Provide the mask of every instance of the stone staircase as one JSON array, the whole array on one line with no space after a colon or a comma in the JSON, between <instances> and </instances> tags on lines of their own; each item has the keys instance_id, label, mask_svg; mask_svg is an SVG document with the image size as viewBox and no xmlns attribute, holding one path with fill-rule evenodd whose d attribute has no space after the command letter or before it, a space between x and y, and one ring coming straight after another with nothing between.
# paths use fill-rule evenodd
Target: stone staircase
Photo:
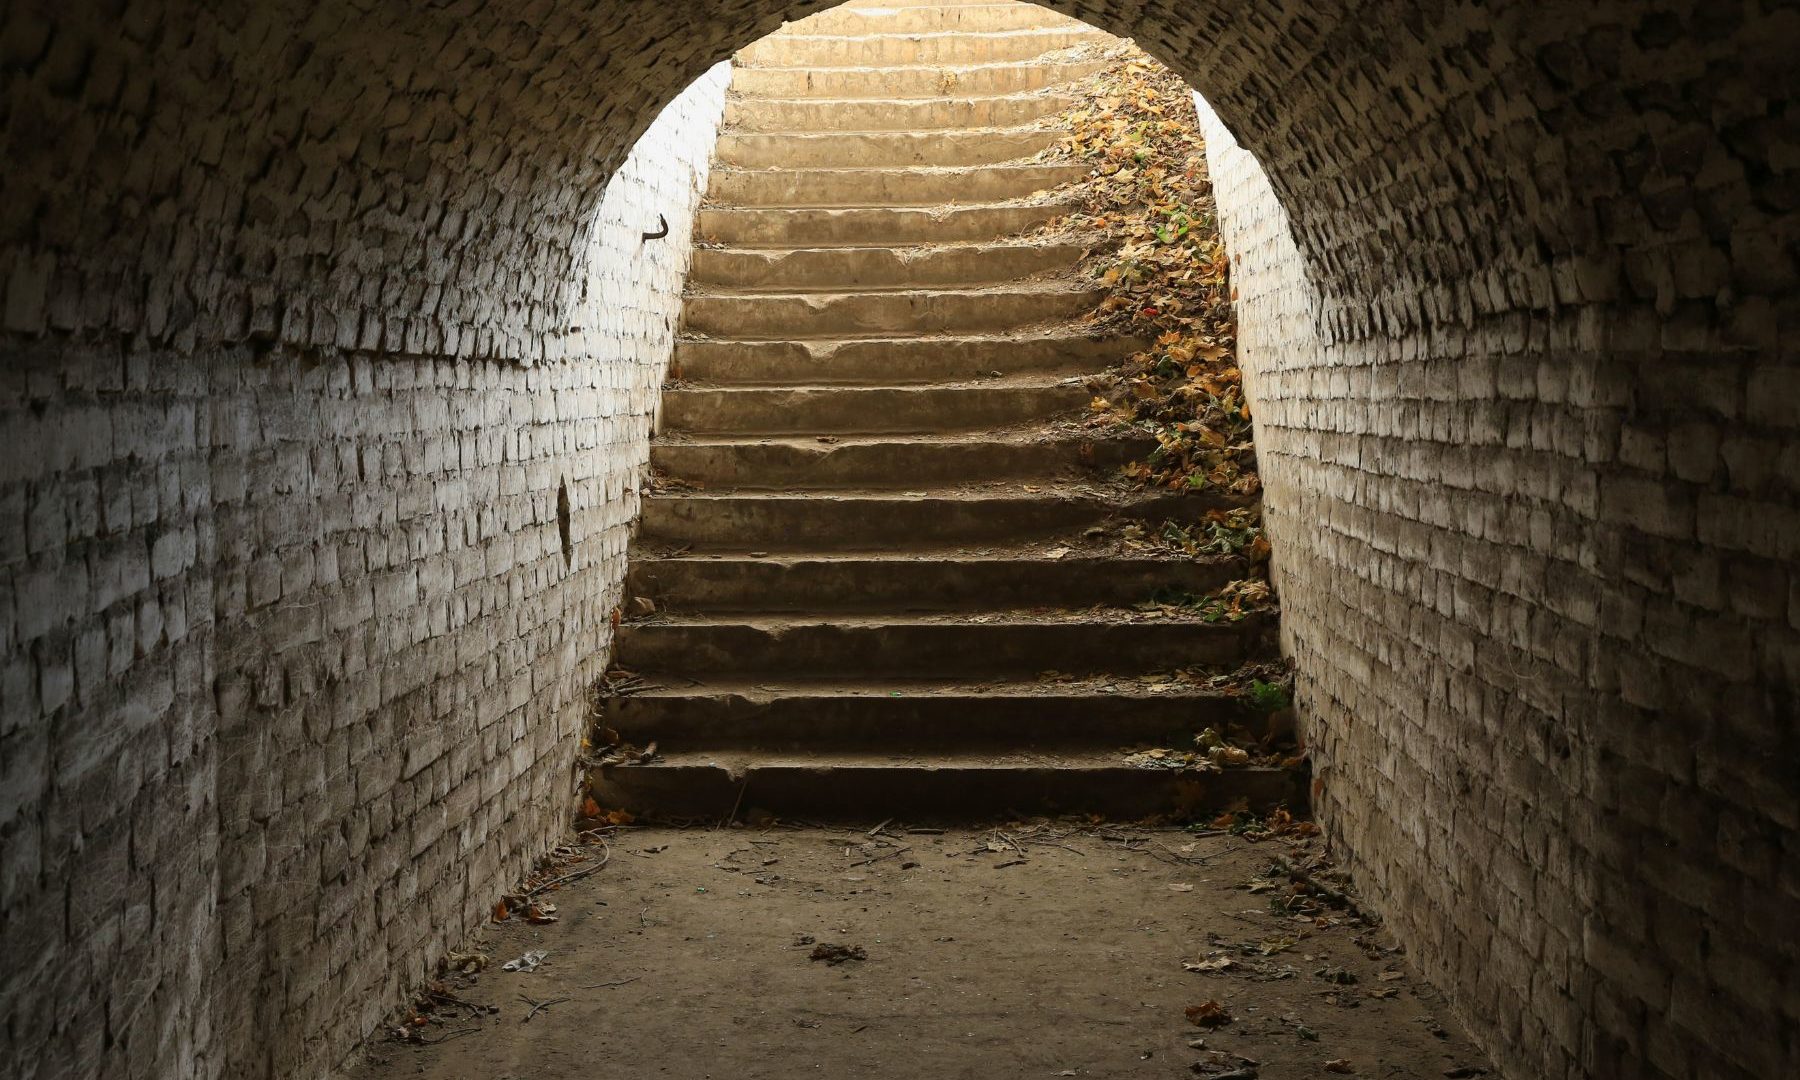
<instances>
[{"instance_id":1,"label":"stone staircase","mask_svg":"<svg viewBox=\"0 0 1800 1080\"><path fill-rule=\"evenodd\" d=\"M1099 438L1069 423L1093 396L1082 381L1139 343L1087 337L1075 324L1102 296L1067 273L1083 253L1077 245L1006 239L1064 211L1047 190L1085 174L1085 166L1027 162L1058 135L1032 123L1069 107L1061 87L1099 63L1042 56L1106 36L1042 8L1020 3L897 3L845 5L794 24L740 52L691 274L689 297L651 460L656 482L645 500L625 590L635 613L619 628L614 666L638 676L637 690L605 698L605 722L632 744L659 749L650 762L595 767L590 788L602 804L667 815L721 817L742 808L802 817L940 816L1056 810L1132 815L1305 801L1291 773L1250 767L1205 774L1129 767L1123 748L1136 744L1187 747L1198 729L1245 719L1233 697L1151 673L1271 655L1272 616L1212 624L1197 617L1133 618L1130 606L1163 589L1203 595L1248 572L1240 558L1126 555L1110 537L1126 523L1191 522L1242 499L1136 492L1113 480L1118 466L1149 451L1143 438Z\"/></svg>"}]
</instances>

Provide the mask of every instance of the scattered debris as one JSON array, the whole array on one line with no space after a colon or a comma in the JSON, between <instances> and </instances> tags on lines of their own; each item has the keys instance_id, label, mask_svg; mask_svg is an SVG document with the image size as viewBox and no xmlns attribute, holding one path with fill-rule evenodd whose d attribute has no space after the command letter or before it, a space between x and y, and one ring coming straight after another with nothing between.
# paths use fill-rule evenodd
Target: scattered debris
<instances>
[{"instance_id":1,"label":"scattered debris","mask_svg":"<svg viewBox=\"0 0 1800 1080\"><path fill-rule=\"evenodd\" d=\"M440 970L451 971L464 975L477 974L485 969L490 959L486 954L479 951L470 951L466 952L450 951L440 964Z\"/></svg>"},{"instance_id":2,"label":"scattered debris","mask_svg":"<svg viewBox=\"0 0 1800 1080\"><path fill-rule=\"evenodd\" d=\"M823 961L832 967L853 960L858 961L867 960L866 950L861 945L845 945L833 943L823 943L815 946L809 955L811 961Z\"/></svg>"},{"instance_id":3,"label":"scattered debris","mask_svg":"<svg viewBox=\"0 0 1800 1080\"><path fill-rule=\"evenodd\" d=\"M634 976L626 978L591 984L581 984L581 989L612 988L630 984L640 980L643 976Z\"/></svg>"},{"instance_id":4,"label":"scattered debris","mask_svg":"<svg viewBox=\"0 0 1800 1080\"><path fill-rule=\"evenodd\" d=\"M502 966L502 970L512 972L528 973L536 971L548 955L548 950L532 950L526 952L519 957L505 962Z\"/></svg>"},{"instance_id":5,"label":"scattered debris","mask_svg":"<svg viewBox=\"0 0 1800 1080\"><path fill-rule=\"evenodd\" d=\"M1326 1061L1323 1065L1324 1071L1340 1074L1352 1074L1356 1071L1349 1059L1339 1058Z\"/></svg>"},{"instance_id":6,"label":"scattered debris","mask_svg":"<svg viewBox=\"0 0 1800 1080\"><path fill-rule=\"evenodd\" d=\"M519 999L529 1005L530 1009L521 1022L528 1023L539 1012L547 1009L554 1005L572 1000L567 996L549 999L542 1001L536 1001L521 994Z\"/></svg>"},{"instance_id":7,"label":"scattered debris","mask_svg":"<svg viewBox=\"0 0 1800 1080\"><path fill-rule=\"evenodd\" d=\"M1203 1003L1186 1007L1184 1013L1189 1022L1196 1026L1207 1027L1218 1027L1231 1023L1232 1018L1221 1003L1216 1000L1209 1000Z\"/></svg>"}]
</instances>

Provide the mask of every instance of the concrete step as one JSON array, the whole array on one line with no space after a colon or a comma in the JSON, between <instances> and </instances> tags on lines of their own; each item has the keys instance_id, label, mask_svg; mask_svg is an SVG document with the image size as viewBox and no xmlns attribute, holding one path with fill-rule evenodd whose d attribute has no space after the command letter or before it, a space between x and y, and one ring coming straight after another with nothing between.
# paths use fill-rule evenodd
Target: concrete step
<instances>
[{"instance_id":1,"label":"concrete step","mask_svg":"<svg viewBox=\"0 0 1800 1080\"><path fill-rule=\"evenodd\" d=\"M968 286L1011 281L1041 273L1074 267L1087 249L1075 243L1007 243L956 244L909 247L699 248L694 251L689 274L689 284L736 289L798 290L812 288L840 290L930 286Z\"/></svg>"},{"instance_id":2,"label":"concrete step","mask_svg":"<svg viewBox=\"0 0 1800 1080\"><path fill-rule=\"evenodd\" d=\"M966 166L990 164L1027 159L1054 145L1062 133L1044 128L1010 127L933 131L726 133L718 137L714 160L720 164L744 168Z\"/></svg>"},{"instance_id":3,"label":"concrete step","mask_svg":"<svg viewBox=\"0 0 1800 1080\"><path fill-rule=\"evenodd\" d=\"M1093 312L1105 297L1105 289L1050 283L1022 283L984 288L810 293L714 293L689 295L684 306L684 329L687 334L739 339L860 337L896 333L975 333L1004 330L1036 323L1073 319Z\"/></svg>"},{"instance_id":4,"label":"concrete step","mask_svg":"<svg viewBox=\"0 0 1800 1080\"><path fill-rule=\"evenodd\" d=\"M780 31L784 38L821 34L837 35L934 33L950 31L978 32L1080 26L1075 20L1035 4L1013 3L975 3L962 5L901 6L885 4L875 7L840 6L794 22Z\"/></svg>"},{"instance_id":5,"label":"concrete step","mask_svg":"<svg viewBox=\"0 0 1800 1080\"><path fill-rule=\"evenodd\" d=\"M1010 164L955 167L937 167L750 170L722 166L712 169L708 197L714 204L744 207L874 207L931 206L1024 199L1088 175L1086 164ZM890 242L892 237L873 236L864 243Z\"/></svg>"},{"instance_id":6,"label":"concrete step","mask_svg":"<svg viewBox=\"0 0 1800 1080\"><path fill-rule=\"evenodd\" d=\"M941 490L918 493L871 490L823 494L690 492L654 495L642 501L639 538L665 547L686 545L700 551L893 551L923 546L1001 542L1012 543L1079 535L1083 530L1110 520L1189 523L1200 520L1210 510L1255 504L1253 498L1205 494L1150 493L1118 497L1082 489L1047 488L1042 492Z\"/></svg>"},{"instance_id":7,"label":"concrete step","mask_svg":"<svg viewBox=\"0 0 1800 1080\"><path fill-rule=\"evenodd\" d=\"M1105 68L1108 61L1097 58L1077 60L1048 60L1026 63L919 64L828 68L802 67L739 67L733 71L732 90L743 98L805 98L885 100L1010 95L1066 85Z\"/></svg>"},{"instance_id":8,"label":"concrete step","mask_svg":"<svg viewBox=\"0 0 1800 1080\"><path fill-rule=\"evenodd\" d=\"M697 237L704 243L727 244L739 247L866 246L987 241L1018 233L1070 212L1071 206L1058 200L1024 204L883 208L701 208L696 221Z\"/></svg>"},{"instance_id":9,"label":"concrete step","mask_svg":"<svg viewBox=\"0 0 1800 1080\"><path fill-rule=\"evenodd\" d=\"M1171 591L1204 596L1247 574L1249 565L1239 557L1134 556L1072 553L1056 557L1040 549L1001 549L982 554L925 548L888 555L777 555L757 558L746 555L642 555L631 561L625 595L654 599L659 610L673 612L779 611L796 612L884 611L898 613L1060 606L1070 608L1141 603Z\"/></svg>"},{"instance_id":10,"label":"concrete step","mask_svg":"<svg viewBox=\"0 0 1800 1080\"><path fill-rule=\"evenodd\" d=\"M790 489L874 488L1068 477L1106 473L1151 454L1157 443L1148 436L1121 438L1049 437L1035 431L1025 435L1005 434L902 436L846 436L825 442L817 438L749 439L738 437L652 442L650 464L660 475L713 489Z\"/></svg>"},{"instance_id":11,"label":"concrete step","mask_svg":"<svg viewBox=\"0 0 1800 1080\"><path fill-rule=\"evenodd\" d=\"M989 336L929 336L836 340L776 341L679 341L675 349L670 377L717 385L795 384L834 385L928 383L1018 374L1071 375L1101 371L1116 360L1148 346L1136 338L1090 336L1062 330Z\"/></svg>"},{"instance_id":12,"label":"concrete step","mask_svg":"<svg viewBox=\"0 0 1800 1080\"><path fill-rule=\"evenodd\" d=\"M1019 126L1060 113L1074 106L1074 98L1067 93L1041 92L975 97L877 100L814 98L749 98L734 96L726 103L722 127L727 131L741 133L771 132L888 131L914 132Z\"/></svg>"},{"instance_id":13,"label":"concrete step","mask_svg":"<svg viewBox=\"0 0 1800 1080\"><path fill-rule=\"evenodd\" d=\"M1244 767L1206 773L1134 768L1122 763L1122 754L1052 750L989 755L978 752L933 755L707 752L670 754L649 765L607 766L589 771L590 793L604 806L626 808L650 818L662 817L719 819L754 809L779 816L866 822L903 814L915 820L964 821L978 817L1044 814L1094 814L1130 820L1153 815L1204 818L1238 805L1262 815L1281 806L1304 806L1306 777L1301 771Z\"/></svg>"},{"instance_id":14,"label":"concrete step","mask_svg":"<svg viewBox=\"0 0 1800 1080\"><path fill-rule=\"evenodd\" d=\"M1103 32L1072 21L1066 25L980 32L897 33L770 35L738 51L733 58L735 67L774 67L809 69L928 64L952 65L1030 61L1053 51L1083 44L1106 44L1114 40Z\"/></svg>"},{"instance_id":15,"label":"concrete step","mask_svg":"<svg viewBox=\"0 0 1800 1080\"><path fill-rule=\"evenodd\" d=\"M1081 613L1059 618L991 612L932 616L865 615L801 616L770 615L655 617L652 621L624 623L615 633L614 664L641 674L720 676L753 673L782 678L810 676L842 678L946 678L1033 675L1049 670L1074 674L1152 672L1192 666L1235 665L1262 653L1274 621L1258 613L1235 623L1169 618L1137 622L1105 621Z\"/></svg>"},{"instance_id":16,"label":"concrete step","mask_svg":"<svg viewBox=\"0 0 1800 1080\"><path fill-rule=\"evenodd\" d=\"M665 390L662 396L662 429L694 433L795 434L909 433L984 430L1043 420L1083 409L1094 395L1079 382L1031 380L963 386L732 388L681 388Z\"/></svg>"},{"instance_id":17,"label":"concrete step","mask_svg":"<svg viewBox=\"0 0 1800 1080\"><path fill-rule=\"evenodd\" d=\"M744 681L665 686L601 699L606 722L637 746L656 741L662 748L802 747L809 750L877 750L901 745L912 751L1052 743L1059 746L1107 749L1146 744L1186 749L1197 732L1207 726L1258 739L1267 728L1262 718L1245 709L1236 696L1161 677L1099 677L1083 680L961 683L952 681L825 681L779 680L774 684Z\"/></svg>"}]
</instances>

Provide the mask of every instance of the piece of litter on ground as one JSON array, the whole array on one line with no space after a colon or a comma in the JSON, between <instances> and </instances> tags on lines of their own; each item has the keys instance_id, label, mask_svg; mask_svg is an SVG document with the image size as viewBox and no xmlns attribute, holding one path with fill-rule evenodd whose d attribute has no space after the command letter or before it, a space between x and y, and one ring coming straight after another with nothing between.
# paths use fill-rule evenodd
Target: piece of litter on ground
<instances>
[{"instance_id":1,"label":"piece of litter on ground","mask_svg":"<svg viewBox=\"0 0 1800 1080\"><path fill-rule=\"evenodd\" d=\"M861 961L868 959L865 949L859 945L845 945L833 943L824 943L816 946L809 955L811 961L825 961L828 965L835 966L851 960Z\"/></svg>"},{"instance_id":2,"label":"piece of litter on ground","mask_svg":"<svg viewBox=\"0 0 1800 1080\"><path fill-rule=\"evenodd\" d=\"M548 955L546 950L533 950L525 953L519 957L505 962L502 966L502 970L528 973L536 970Z\"/></svg>"}]
</instances>

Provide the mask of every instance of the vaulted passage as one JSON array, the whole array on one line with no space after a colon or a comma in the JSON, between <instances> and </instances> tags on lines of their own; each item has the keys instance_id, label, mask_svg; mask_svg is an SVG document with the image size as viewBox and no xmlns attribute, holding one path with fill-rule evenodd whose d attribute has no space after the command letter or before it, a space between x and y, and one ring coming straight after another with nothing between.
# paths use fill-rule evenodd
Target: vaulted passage
<instances>
[{"instance_id":1,"label":"vaulted passage","mask_svg":"<svg viewBox=\"0 0 1800 1080\"><path fill-rule=\"evenodd\" d=\"M1028 3L846 7L799 22L738 54L689 281L683 328L650 457L656 489L645 502L626 580L628 620L616 636L606 729L627 747L660 749L642 764L620 748L593 774L596 805L691 818L948 816L1051 811L1144 815L1305 806L1305 776L1278 766L1293 742L1249 768L1133 768L1121 746L1185 747L1205 728L1255 741L1267 728L1226 686L1249 683L1275 655L1275 612L1226 610L1233 591L1268 589L1242 550L1193 555L1155 545L1165 528L1201 530L1228 511L1254 522L1255 487L1171 492L1119 480L1120 467L1159 453L1153 427L1083 426L1112 366L1151 343L1090 322L1109 292L1081 260L1108 237L1097 231L1032 235L1030 226L1066 217L1081 200L1067 188L1093 171L1088 160L1042 158L1063 140L1058 119L1077 110L1072 80L1124 67L1110 36Z\"/></svg>"},{"instance_id":2,"label":"vaulted passage","mask_svg":"<svg viewBox=\"0 0 1800 1080\"><path fill-rule=\"evenodd\" d=\"M319 1076L355 1050L561 838L578 808L596 688L608 671L657 405L669 434L704 429L705 390L661 396L730 72L719 62L824 3L549 0L20 3L0 14L0 435L0 1024L7 1058L35 1076ZM1799 1073L1800 861L1800 383L1792 338L1798 288L1794 108L1800 13L1780 2L1057 2L1045 6L1139 43L1197 89L1233 286L1297 722L1311 749L1313 811L1362 894L1508 1077L1749 1078ZM708 250L696 263L716 290L758 262ZM1026 226L955 212L973 242ZM800 354L766 353L763 383L783 383ZM1022 348L992 369L1022 386L1034 354ZM718 368L684 354L681 377L718 382ZM737 115L736 153L759 147ZM751 313L719 313L745 339Z\"/></svg>"}]
</instances>

